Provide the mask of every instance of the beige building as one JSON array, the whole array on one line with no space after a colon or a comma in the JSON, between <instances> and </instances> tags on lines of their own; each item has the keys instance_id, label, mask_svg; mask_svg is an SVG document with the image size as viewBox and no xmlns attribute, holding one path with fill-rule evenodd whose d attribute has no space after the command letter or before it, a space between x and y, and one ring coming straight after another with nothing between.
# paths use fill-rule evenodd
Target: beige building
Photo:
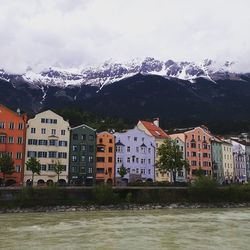
<instances>
[{"instance_id":1,"label":"beige building","mask_svg":"<svg viewBox=\"0 0 250 250\"><path fill-rule=\"evenodd\" d=\"M51 184L58 181L58 177L54 170L54 164L59 161L64 168L62 172L59 177L59 183L64 184L68 182L68 173L69 151L70 138L69 123L62 119L64 118L49 110L44 112L37 114L34 118L29 120L27 124L26 150L25 155L25 163L31 157L35 157L40 161L41 165L41 170L40 175L35 174L34 179L34 185ZM28 170L26 165L24 172L24 183L28 184L32 177L32 172Z\"/></svg>"},{"instance_id":2,"label":"beige building","mask_svg":"<svg viewBox=\"0 0 250 250\"><path fill-rule=\"evenodd\" d=\"M159 158L157 152L157 148L159 148L163 143L165 139L170 138L159 126L159 119L157 119L152 122L144 121L139 121L137 125L138 129L142 130L143 131L147 134L154 137L156 145L156 151L155 149L156 156L155 154L156 163ZM155 166L155 181L162 182L162 181L166 181L170 182L171 181L171 177L169 172L165 173L161 173Z\"/></svg>"},{"instance_id":3,"label":"beige building","mask_svg":"<svg viewBox=\"0 0 250 250\"><path fill-rule=\"evenodd\" d=\"M232 180L233 180L234 174L233 156L233 147L231 143L224 141L222 141L222 162L224 174L224 179L229 181Z\"/></svg>"}]
</instances>

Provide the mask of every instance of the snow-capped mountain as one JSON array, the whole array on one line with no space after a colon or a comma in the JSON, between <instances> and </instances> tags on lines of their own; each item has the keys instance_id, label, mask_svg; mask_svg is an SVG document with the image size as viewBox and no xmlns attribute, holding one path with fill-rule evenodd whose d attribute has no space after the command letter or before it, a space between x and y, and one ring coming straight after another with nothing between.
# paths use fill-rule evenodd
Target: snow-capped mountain
<instances>
[{"instance_id":1,"label":"snow-capped mountain","mask_svg":"<svg viewBox=\"0 0 250 250\"><path fill-rule=\"evenodd\" d=\"M11 78L18 78L35 85L44 85L65 87L73 85L85 85L96 86L100 89L104 86L121 80L122 79L130 77L139 73L145 75L159 75L168 79L175 78L193 82L198 78L204 78L214 82L220 79L232 79L241 80L240 74L236 73L234 69L234 63L228 61L223 64L218 64L217 62L210 60L205 60L201 63L187 62L176 62L172 60L162 61L149 57L143 60L133 60L129 62L121 63L113 62L112 60L108 61L97 67L92 67L69 69L64 69L57 67L51 67L38 73L34 72L30 67L24 74L9 74L3 70L0 70L0 78L10 81Z\"/></svg>"}]
</instances>

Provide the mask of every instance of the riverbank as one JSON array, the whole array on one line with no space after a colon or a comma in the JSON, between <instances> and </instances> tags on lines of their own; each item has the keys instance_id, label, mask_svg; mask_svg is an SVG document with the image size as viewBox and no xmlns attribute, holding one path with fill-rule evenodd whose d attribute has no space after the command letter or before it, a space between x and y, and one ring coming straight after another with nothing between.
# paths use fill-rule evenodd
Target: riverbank
<instances>
[{"instance_id":1,"label":"riverbank","mask_svg":"<svg viewBox=\"0 0 250 250\"><path fill-rule=\"evenodd\" d=\"M42 213L55 212L53 213L62 212L73 212L96 211L116 211L129 210L127 211L134 210L139 210L174 209L198 209L221 208L250 208L250 202L246 203L190 203L182 203L160 204L122 204L116 205L88 205L66 206L39 206L28 208L22 208L18 207L14 208L0 208L0 214L7 213Z\"/></svg>"}]
</instances>

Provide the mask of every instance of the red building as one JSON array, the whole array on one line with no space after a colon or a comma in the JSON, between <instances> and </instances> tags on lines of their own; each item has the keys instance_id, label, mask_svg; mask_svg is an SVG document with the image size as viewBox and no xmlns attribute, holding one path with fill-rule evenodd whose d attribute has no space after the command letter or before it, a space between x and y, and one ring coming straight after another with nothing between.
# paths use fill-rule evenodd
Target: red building
<instances>
[{"instance_id":1,"label":"red building","mask_svg":"<svg viewBox=\"0 0 250 250\"><path fill-rule=\"evenodd\" d=\"M10 155L14 162L14 173L11 175L6 175L5 177L6 181L6 185L13 185L11 184L19 185L23 185L23 177L25 162L25 152L26 130L26 125L27 119L26 115L22 115L19 110L15 112L0 104L0 157L5 153ZM0 183L3 183L3 173L0 172Z\"/></svg>"}]
</instances>

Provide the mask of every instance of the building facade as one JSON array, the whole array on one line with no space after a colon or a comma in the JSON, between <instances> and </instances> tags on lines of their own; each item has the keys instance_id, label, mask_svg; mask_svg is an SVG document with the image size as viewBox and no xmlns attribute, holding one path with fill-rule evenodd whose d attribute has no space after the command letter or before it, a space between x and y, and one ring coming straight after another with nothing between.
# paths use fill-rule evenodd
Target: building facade
<instances>
[{"instance_id":1,"label":"building facade","mask_svg":"<svg viewBox=\"0 0 250 250\"><path fill-rule=\"evenodd\" d=\"M54 167L57 162L63 165L63 170L59 177L59 184L66 184L68 181L68 174L69 152L69 131L70 127L68 122L64 121L62 117L52 111L48 110L38 114L32 119L29 120L27 124L26 151L25 155L26 161L33 157L37 158L40 162L41 166L41 170L40 175L34 175L34 185L41 185L50 184L54 183L58 181L58 177L54 170ZM30 182L32 175L31 171L25 167L24 176L24 181L27 185Z\"/></svg>"},{"instance_id":2,"label":"building facade","mask_svg":"<svg viewBox=\"0 0 250 250\"><path fill-rule=\"evenodd\" d=\"M96 171L96 130L84 124L75 127L70 130L70 149L69 176L70 184L75 185L86 185L90 186L95 183Z\"/></svg>"},{"instance_id":3,"label":"building facade","mask_svg":"<svg viewBox=\"0 0 250 250\"><path fill-rule=\"evenodd\" d=\"M222 160L223 170L224 182L229 183L233 182L234 176L234 168L233 151L233 146L230 142L224 141L222 141Z\"/></svg>"},{"instance_id":4,"label":"building facade","mask_svg":"<svg viewBox=\"0 0 250 250\"><path fill-rule=\"evenodd\" d=\"M182 158L185 159L186 159L185 144L185 136L182 134L173 135L175 134L171 135L170 134L170 138L175 141L179 148L182 153ZM176 181L179 182L186 182L187 180L188 171L183 167L183 169L177 172L176 177ZM173 181L173 177L170 178L172 178L171 181Z\"/></svg>"},{"instance_id":5,"label":"building facade","mask_svg":"<svg viewBox=\"0 0 250 250\"><path fill-rule=\"evenodd\" d=\"M153 137L147 134L143 131L136 127L133 129L131 129L123 133L115 133L116 141L116 177L120 177L119 170L122 165L127 169L127 173L125 176L129 182L142 181L155 181L155 172L154 174L155 166L155 141Z\"/></svg>"},{"instance_id":6,"label":"building facade","mask_svg":"<svg viewBox=\"0 0 250 250\"><path fill-rule=\"evenodd\" d=\"M116 152L115 143L115 137L113 134L106 132L102 132L97 134L96 139L96 183L100 183L101 182L111 184L115 184L115 150Z\"/></svg>"},{"instance_id":7,"label":"building facade","mask_svg":"<svg viewBox=\"0 0 250 250\"><path fill-rule=\"evenodd\" d=\"M213 176L219 183L223 183L224 179L224 171L222 157L222 142L219 138L213 137L211 143L212 141L212 160Z\"/></svg>"},{"instance_id":8,"label":"building facade","mask_svg":"<svg viewBox=\"0 0 250 250\"><path fill-rule=\"evenodd\" d=\"M150 136L152 136L154 139L156 147L155 154L155 164L159 158L157 149L164 143L164 140L170 138L159 126L159 118L158 118L153 121L154 122L142 121L141 120L137 123L137 127L141 130L143 131ZM171 180L171 176L170 172L164 173L160 172L155 166L155 181L159 182L166 181L170 182Z\"/></svg>"},{"instance_id":9,"label":"building facade","mask_svg":"<svg viewBox=\"0 0 250 250\"><path fill-rule=\"evenodd\" d=\"M205 126L200 126L202 127L197 127L188 129L184 129L183 133L185 137L185 143L186 159L189 163L190 168L189 171L188 175L188 179L193 179L194 175L198 169L204 170L203 171L206 176L211 176L212 174L212 153L211 144L212 136L208 130Z\"/></svg>"},{"instance_id":10,"label":"building facade","mask_svg":"<svg viewBox=\"0 0 250 250\"><path fill-rule=\"evenodd\" d=\"M240 182L246 182L247 180L247 167L246 156L246 152L245 145L241 144L240 142L235 140L231 140L231 142L233 146L233 152L234 170L234 181L239 183Z\"/></svg>"},{"instance_id":11,"label":"building facade","mask_svg":"<svg viewBox=\"0 0 250 250\"><path fill-rule=\"evenodd\" d=\"M14 162L14 170L13 174L5 176L5 185L19 185L17 186L23 185L23 178L25 163L25 151L26 129L26 125L27 119L26 115L22 115L19 110L15 112L0 104L0 158L4 154L8 154L12 158ZM3 174L0 172L0 185L4 185Z\"/></svg>"}]
</instances>

